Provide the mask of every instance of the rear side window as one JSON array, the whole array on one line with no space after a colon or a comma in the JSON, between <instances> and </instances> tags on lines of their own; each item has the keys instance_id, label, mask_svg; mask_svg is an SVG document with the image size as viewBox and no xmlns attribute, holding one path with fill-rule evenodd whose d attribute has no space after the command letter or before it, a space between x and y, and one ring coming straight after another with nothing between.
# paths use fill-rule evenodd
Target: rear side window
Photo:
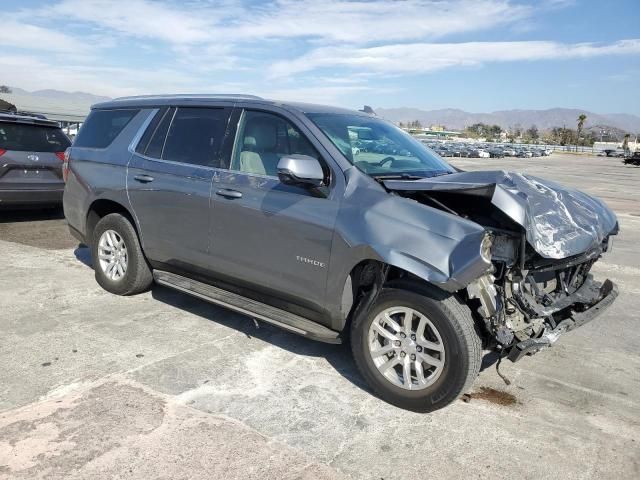
<instances>
[{"instance_id":1,"label":"rear side window","mask_svg":"<svg viewBox=\"0 0 640 480\"><path fill-rule=\"evenodd\" d=\"M147 127L145 131L137 145L135 150L137 153L144 154L149 143L154 133L163 117L166 112L167 108L166 107L156 112L153 118Z\"/></svg>"},{"instance_id":2,"label":"rear side window","mask_svg":"<svg viewBox=\"0 0 640 480\"><path fill-rule=\"evenodd\" d=\"M0 149L18 151L53 152L64 152L70 145L70 141L59 128L15 123L0 123Z\"/></svg>"},{"instance_id":3,"label":"rear side window","mask_svg":"<svg viewBox=\"0 0 640 480\"><path fill-rule=\"evenodd\" d=\"M118 109L116 110L93 110L87 118L74 142L74 146L90 148L105 148L110 145L130 121L139 111L138 109Z\"/></svg>"},{"instance_id":4,"label":"rear side window","mask_svg":"<svg viewBox=\"0 0 640 480\"><path fill-rule=\"evenodd\" d=\"M162 112L158 112L154 120L145 133L145 137L149 131L151 134L150 141L143 152L139 151L137 152L153 158L162 158L162 153L165 143L167 133L175 112L175 108L170 108ZM153 123L158 119L158 123L154 127ZM140 141L144 143L144 136Z\"/></svg>"},{"instance_id":5,"label":"rear side window","mask_svg":"<svg viewBox=\"0 0 640 480\"><path fill-rule=\"evenodd\" d=\"M171 123L162 152L162 159L198 165L215 167L219 166L219 153L226 131L230 109L220 108L201 108L179 107L176 112Z\"/></svg>"}]
</instances>

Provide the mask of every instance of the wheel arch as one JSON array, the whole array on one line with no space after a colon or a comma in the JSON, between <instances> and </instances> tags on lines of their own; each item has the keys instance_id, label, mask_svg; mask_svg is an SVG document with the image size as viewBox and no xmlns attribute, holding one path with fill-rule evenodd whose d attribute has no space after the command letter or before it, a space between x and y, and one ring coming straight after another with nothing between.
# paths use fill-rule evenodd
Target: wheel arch
<instances>
[{"instance_id":1,"label":"wheel arch","mask_svg":"<svg viewBox=\"0 0 640 480\"><path fill-rule=\"evenodd\" d=\"M450 292L400 266L391 264L374 258L368 258L361 260L351 268L343 283L341 306L341 311L343 320L339 330L348 332L354 316L358 314L361 303L369 301L371 293L384 287L402 288L420 294L431 296L438 299L443 299L456 293Z\"/></svg>"},{"instance_id":2,"label":"wheel arch","mask_svg":"<svg viewBox=\"0 0 640 480\"><path fill-rule=\"evenodd\" d=\"M101 198L93 201L90 205L87 211L85 233L85 238L90 243L96 224L104 217L109 214L116 213L122 214L124 216L129 220L140 239L141 239L137 224L134 217L131 213L125 206L118 202L107 198Z\"/></svg>"}]
</instances>

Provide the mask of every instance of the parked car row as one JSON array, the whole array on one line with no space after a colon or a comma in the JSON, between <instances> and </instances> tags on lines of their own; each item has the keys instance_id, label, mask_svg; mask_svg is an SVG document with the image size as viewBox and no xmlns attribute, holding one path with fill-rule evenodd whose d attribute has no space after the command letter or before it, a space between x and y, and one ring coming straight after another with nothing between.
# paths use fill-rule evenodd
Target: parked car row
<instances>
[{"instance_id":1,"label":"parked car row","mask_svg":"<svg viewBox=\"0 0 640 480\"><path fill-rule=\"evenodd\" d=\"M426 145L442 157L490 158L515 157L526 158L546 156L550 155L553 151L552 149L538 146L518 145L508 145L485 143L443 142L445 141L422 140Z\"/></svg>"}]
</instances>

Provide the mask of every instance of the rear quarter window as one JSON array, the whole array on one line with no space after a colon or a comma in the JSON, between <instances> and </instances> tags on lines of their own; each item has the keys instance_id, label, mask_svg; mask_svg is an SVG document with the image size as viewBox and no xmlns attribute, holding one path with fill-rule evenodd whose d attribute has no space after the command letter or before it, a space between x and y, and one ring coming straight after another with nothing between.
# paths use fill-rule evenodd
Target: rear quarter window
<instances>
[{"instance_id":1,"label":"rear quarter window","mask_svg":"<svg viewBox=\"0 0 640 480\"><path fill-rule=\"evenodd\" d=\"M70 141L59 128L17 123L4 123L0 122L0 149L16 151L55 152L63 152L70 145Z\"/></svg>"},{"instance_id":2,"label":"rear quarter window","mask_svg":"<svg viewBox=\"0 0 640 480\"><path fill-rule=\"evenodd\" d=\"M110 145L131 120L139 111L139 109L119 109L115 110L93 110L87 118L74 142L74 146L78 147L93 148L105 148Z\"/></svg>"}]
</instances>

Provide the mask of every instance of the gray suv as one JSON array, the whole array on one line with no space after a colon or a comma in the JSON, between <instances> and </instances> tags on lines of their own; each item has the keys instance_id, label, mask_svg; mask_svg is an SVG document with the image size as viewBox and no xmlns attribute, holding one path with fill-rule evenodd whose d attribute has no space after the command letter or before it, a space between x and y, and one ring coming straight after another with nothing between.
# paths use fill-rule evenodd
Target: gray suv
<instances>
[{"instance_id":1,"label":"gray suv","mask_svg":"<svg viewBox=\"0 0 640 480\"><path fill-rule=\"evenodd\" d=\"M64 210L72 233L91 249L97 283L114 294L127 295L146 291L154 281L307 337L330 343L349 342L358 368L372 389L385 401L422 413L444 407L468 389L480 370L483 354L515 361L550 346L562 334L592 320L612 303L618 292L610 280L596 281L589 272L619 229L615 215L599 199L532 176L501 171L465 172L455 169L410 135L373 115L325 106L269 101L250 96L190 95L123 98L94 106L67 156Z\"/></svg>"},{"instance_id":2,"label":"gray suv","mask_svg":"<svg viewBox=\"0 0 640 480\"><path fill-rule=\"evenodd\" d=\"M38 116L24 114L0 113L0 207L30 206L39 205L60 206L64 188L62 169L65 150L70 146L70 142L57 123Z\"/></svg>"}]
</instances>

